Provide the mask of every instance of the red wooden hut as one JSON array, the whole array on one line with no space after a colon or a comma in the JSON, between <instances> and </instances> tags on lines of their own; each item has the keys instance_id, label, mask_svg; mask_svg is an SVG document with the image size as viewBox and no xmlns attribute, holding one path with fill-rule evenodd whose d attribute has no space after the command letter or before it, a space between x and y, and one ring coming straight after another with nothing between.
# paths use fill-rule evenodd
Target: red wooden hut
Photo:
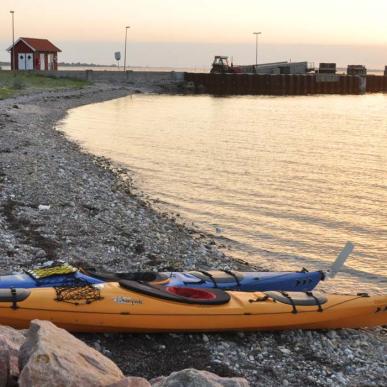
<instances>
[{"instance_id":1,"label":"red wooden hut","mask_svg":"<svg viewBox=\"0 0 387 387\"><path fill-rule=\"evenodd\" d=\"M28 38L22 37L15 42L15 44L6 50L10 52L11 58L11 70L36 70L40 71L49 70L57 70L57 54L62 51L46 39Z\"/></svg>"}]
</instances>

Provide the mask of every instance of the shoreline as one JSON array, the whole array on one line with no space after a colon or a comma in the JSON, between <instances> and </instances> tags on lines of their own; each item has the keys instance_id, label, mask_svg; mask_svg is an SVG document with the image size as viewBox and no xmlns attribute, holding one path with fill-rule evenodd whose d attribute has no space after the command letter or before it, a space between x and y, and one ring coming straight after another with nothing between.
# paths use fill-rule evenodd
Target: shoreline
<instances>
[{"instance_id":1,"label":"shoreline","mask_svg":"<svg viewBox=\"0 0 387 387\"><path fill-rule=\"evenodd\" d=\"M108 160L88 153L56 129L57 122L64 118L69 109L86 104L100 102L138 92L154 92L159 90L143 87L96 84L82 89L33 93L0 101L0 271L17 270L21 266L53 259L62 259L77 263L92 265L101 270L177 270L221 268L242 269L248 267L218 250L210 236L197 232L177 223L170 215L156 212L148 202L135 193L131 183L131 171L115 166ZM152 377L189 367L208 370L224 376L245 376L253 386L261 382L267 385L298 385L301 381L308 385L384 385L387 381L383 371L383 355L386 351L386 331L381 328L372 330L348 330L321 332L311 332L196 334L156 334L148 335L132 334L76 335L116 362L125 374Z\"/></svg>"},{"instance_id":2,"label":"shoreline","mask_svg":"<svg viewBox=\"0 0 387 387\"><path fill-rule=\"evenodd\" d=\"M165 266L195 268L196 262L203 268L213 267L214 261L206 262L208 255L219 265L232 265L233 261L214 249L214 242L202 233L194 241L192 235L194 231L175 223L173 217L165 213L156 212L137 189L134 195L129 170L115 165L109 160L89 153L56 129L57 123L65 117L67 110L85 104L101 102L138 92L138 88L101 85L73 91L43 92L14 98L0 103L2 121L9 131L1 136L11 138L11 144L1 146L0 153L7 158L8 164L2 169L1 214L17 236L19 248L15 251L0 251L1 255L7 255L22 264L33 256L33 264L48 259L78 260L85 263L99 265L99 269L151 269L155 265L159 265L158 258L165 262L171 259ZM88 235L86 241L77 234L82 230ZM39 210L39 206L49 206L48 210ZM24 247L29 257L22 257ZM11 170L18 170L19 174L13 174ZM89 254L92 243L94 252ZM104 233L105 240L99 239ZM82 249L76 248L83 243ZM151 88L143 91L152 92ZM0 267L8 266L0 263Z\"/></svg>"}]
</instances>

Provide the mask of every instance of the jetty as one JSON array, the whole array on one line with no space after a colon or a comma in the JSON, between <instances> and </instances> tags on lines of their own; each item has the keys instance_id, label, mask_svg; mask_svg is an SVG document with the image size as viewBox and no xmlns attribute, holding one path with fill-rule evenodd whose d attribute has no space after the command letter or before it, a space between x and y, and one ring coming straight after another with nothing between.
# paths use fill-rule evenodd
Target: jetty
<instances>
[{"instance_id":1,"label":"jetty","mask_svg":"<svg viewBox=\"0 0 387 387\"><path fill-rule=\"evenodd\" d=\"M318 68L314 68L314 64L306 62L276 62L245 66L229 64L227 56L215 56L210 73L185 73L184 78L187 86L192 88L196 93L204 92L213 94L236 95L303 95L326 94L357 94L383 92L387 92L387 65L384 71L384 75L367 75L367 68L362 65L348 65L346 74L338 74L336 63L320 63Z\"/></svg>"},{"instance_id":2,"label":"jetty","mask_svg":"<svg viewBox=\"0 0 387 387\"><path fill-rule=\"evenodd\" d=\"M237 74L184 73L184 79L188 86L196 93L205 93L225 95L303 95L326 94L359 94L368 93L387 92L387 75L368 75L364 76L354 75L319 74Z\"/></svg>"}]
</instances>

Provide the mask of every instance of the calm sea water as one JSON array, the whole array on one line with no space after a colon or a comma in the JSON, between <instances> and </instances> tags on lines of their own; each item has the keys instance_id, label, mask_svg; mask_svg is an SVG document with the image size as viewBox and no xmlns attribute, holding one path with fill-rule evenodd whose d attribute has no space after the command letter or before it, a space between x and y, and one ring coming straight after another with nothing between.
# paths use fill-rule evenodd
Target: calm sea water
<instances>
[{"instance_id":1,"label":"calm sea water","mask_svg":"<svg viewBox=\"0 0 387 387\"><path fill-rule=\"evenodd\" d=\"M136 173L137 184L169 210L180 213L182 218L209 232L216 234L234 255L269 269L326 269L348 239L355 243L355 250L346 265L345 271L335 280L324 285L340 290L387 291L387 95L376 95L352 96L265 97L255 96L231 97L139 95L73 109L61 124L61 129L89 150L125 164Z\"/></svg>"}]
</instances>

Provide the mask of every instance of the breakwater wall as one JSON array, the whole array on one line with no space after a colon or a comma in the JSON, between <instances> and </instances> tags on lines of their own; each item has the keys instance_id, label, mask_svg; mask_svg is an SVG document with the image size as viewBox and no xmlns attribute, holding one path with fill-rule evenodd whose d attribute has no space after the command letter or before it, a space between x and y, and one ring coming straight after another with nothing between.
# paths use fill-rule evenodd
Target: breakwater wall
<instances>
[{"instance_id":1,"label":"breakwater wall","mask_svg":"<svg viewBox=\"0 0 387 387\"><path fill-rule=\"evenodd\" d=\"M87 70L78 71L64 70L58 71L37 71L34 73L57 78L68 78L92 81L109 82L132 83L147 83L152 84L156 83L181 82L184 80L184 72L166 71L162 72L150 71L109 71Z\"/></svg>"},{"instance_id":2,"label":"breakwater wall","mask_svg":"<svg viewBox=\"0 0 387 387\"><path fill-rule=\"evenodd\" d=\"M197 73L185 73L184 76L185 83L196 92L205 92L214 94L233 95L253 94L258 95L298 95L321 94L361 94L367 92L387 92L387 76L367 75L369 76L359 76L328 74L307 74L297 75L283 74L279 75L261 74L219 74Z\"/></svg>"},{"instance_id":3,"label":"breakwater wall","mask_svg":"<svg viewBox=\"0 0 387 387\"><path fill-rule=\"evenodd\" d=\"M367 75L366 78L366 92L371 92L369 93L376 92L387 92L387 74L383 76L375 75Z\"/></svg>"}]
</instances>

